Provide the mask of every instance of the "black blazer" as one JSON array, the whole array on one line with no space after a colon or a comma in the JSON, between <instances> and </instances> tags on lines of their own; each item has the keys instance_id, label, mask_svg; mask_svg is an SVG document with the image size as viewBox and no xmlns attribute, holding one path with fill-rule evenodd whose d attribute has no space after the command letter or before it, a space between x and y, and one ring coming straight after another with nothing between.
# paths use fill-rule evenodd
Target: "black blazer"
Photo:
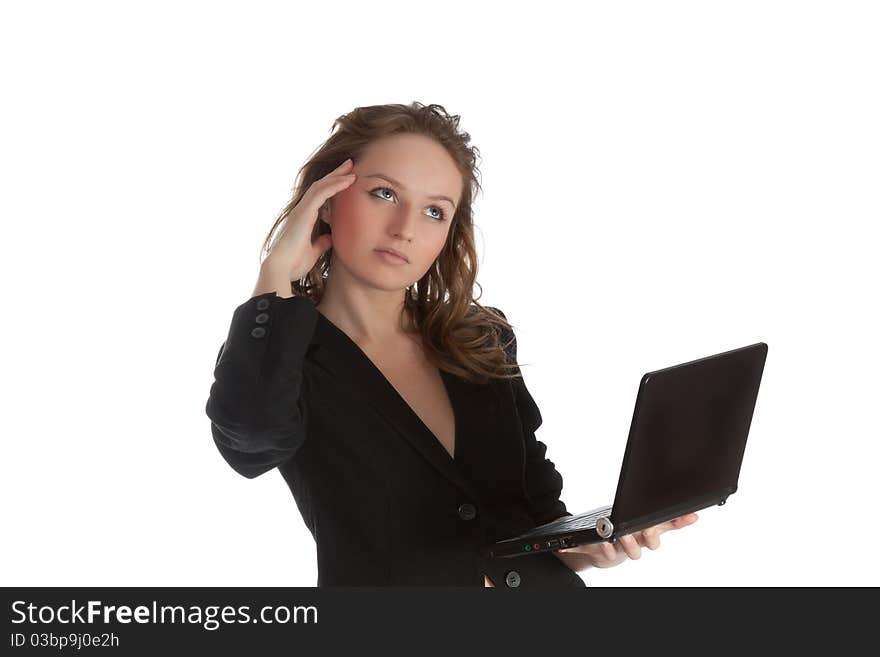
<instances>
[{"instance_id":1,"label":"black blazer","mask_svg":"<svg viewBox=\"0 0 880 657\"><path fill-rule=\"evenodd\" d=\"M214 442L229 466L250 479L278 466L317 545L318 586L376 585L381 586L426 585L483 586L483 572L499 587L548 588L586 586L580 577L550 552L496 559L481 556L479 546L569 514L560 498L563 482L552 461L545 458L546 446L533 435L542 422L540 411L520 378L477 385L440 371L455 413L456 433L455 458L451 456L365 353L304 296L282 298L273 292L255 296L237 307L214 369L214 380L206 406ZM516 358L515 341L507 353Z\"/></svg>"}]
</instances>

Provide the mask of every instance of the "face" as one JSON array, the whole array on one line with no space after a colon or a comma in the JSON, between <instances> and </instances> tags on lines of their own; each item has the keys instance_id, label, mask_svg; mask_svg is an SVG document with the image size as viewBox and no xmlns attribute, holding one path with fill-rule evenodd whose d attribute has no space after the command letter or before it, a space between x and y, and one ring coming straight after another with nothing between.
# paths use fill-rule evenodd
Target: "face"
<instances>
[{"instance_id":1,"label":"face","mask_svg":"<svg viewBox=\"0 0 880 657\"><path fill-rule=\"evenodd\" d=\"M340 265L354 277L371 286L390 291L404 289L420 279L431 267L446 243L452 219L463 190L463 180L452 158L440 144L422 135L402 134L385 137L370 144L351 170L358 176L353 184L329 200L329 211L325 220L332 228L333 256L331 271ZM376 250L389 247L405 255L409 262L397 262Z\"/></svg>"}]
</instances>

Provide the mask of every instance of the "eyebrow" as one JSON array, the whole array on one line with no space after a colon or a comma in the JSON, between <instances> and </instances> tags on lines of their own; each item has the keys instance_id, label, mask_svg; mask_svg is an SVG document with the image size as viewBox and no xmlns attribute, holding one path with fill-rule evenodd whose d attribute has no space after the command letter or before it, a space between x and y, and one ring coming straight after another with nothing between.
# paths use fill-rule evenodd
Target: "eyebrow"
<instances>
[{"instance_id":1,"label":"eyebrow","mask_svg":"<svg viewBox=\"0 0 880 657\"><path fill-rule=\"evenodd\" d=\"M388 175L380 173L375 173L363 176L365 178L381 178L388 181L406 191L406 187L401 183ZM457 209L455 204L449 196L441 195L434 195L427 197L436 200L444 200L449 202L453 208Z\"/></svg>"}]
</instances>

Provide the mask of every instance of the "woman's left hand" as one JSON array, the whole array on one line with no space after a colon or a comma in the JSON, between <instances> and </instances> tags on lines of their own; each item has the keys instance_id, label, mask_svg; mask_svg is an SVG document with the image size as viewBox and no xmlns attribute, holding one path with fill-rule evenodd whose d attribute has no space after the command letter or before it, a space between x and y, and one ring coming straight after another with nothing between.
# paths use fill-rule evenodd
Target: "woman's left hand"
<instances>
[{"instance_id":1,"label":"woman's left hand","mask_svg":"<svg viewBox=\"0 0 880 657\"><path fill-rule=\"evenodd\" d=\"M557 550L562 553L576 553L588 555L592 566L599 568L607 568L615 566L629 559L638 559L641 555L641 547L647 547L653 551L660 547L660 535L666 531L680 529L696 522L698 518L697 513L690 513L685 515L633 533L621 536L615 544L608 541Z\"/></svg>"}]
</instances>

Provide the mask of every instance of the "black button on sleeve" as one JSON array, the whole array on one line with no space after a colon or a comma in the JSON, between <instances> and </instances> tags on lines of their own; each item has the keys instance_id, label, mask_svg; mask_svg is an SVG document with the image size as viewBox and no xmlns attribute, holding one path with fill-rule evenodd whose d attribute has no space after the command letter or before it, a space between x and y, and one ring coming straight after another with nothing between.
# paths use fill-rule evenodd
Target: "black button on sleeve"
<instances>
[{"instance_id":1,"label":"black button on sleeve","mask_svg":"<svg viewBox=\"0 0 880 657\"><path fill-rule=\"evenodd\" d=\"M258 310L263 311L269 308L270 302L268 298L263 298L258 301L256 307Z\"/></svg>"},{"instance_id":2,"label":"black button on sleeve","mask_svg":"<svg viewBox=\"0 0 880 657\"><path fill-rule=\"evenodd\" d=\"M458 513L461 518L465 520L469 520L473 519L476 515L476 508L471 503L465 503L460 505L458 509Z\"/></svg>"},{"instance_id":3,"label":"black button on sleeve","mask_svg":"<svg viewBox=\"0 0 880 657\"><path fill-rule=\"evenodd\" d=\"M266 329L260 326L254 328L251 332L251 336L255 338L260 338L264 337L266 333Z\"/></svg>"},{"instance_id":4,"label":"black button on sleeve","mask_svg":"<svg viewBox=\"0 0 880 657\"><path fill-rule=\"evenodd\" d=\"M262 312L255 317L255 322L258 324L264 324L269 320L269 316L266 312Z\"/></svg>"}]
</instances>

